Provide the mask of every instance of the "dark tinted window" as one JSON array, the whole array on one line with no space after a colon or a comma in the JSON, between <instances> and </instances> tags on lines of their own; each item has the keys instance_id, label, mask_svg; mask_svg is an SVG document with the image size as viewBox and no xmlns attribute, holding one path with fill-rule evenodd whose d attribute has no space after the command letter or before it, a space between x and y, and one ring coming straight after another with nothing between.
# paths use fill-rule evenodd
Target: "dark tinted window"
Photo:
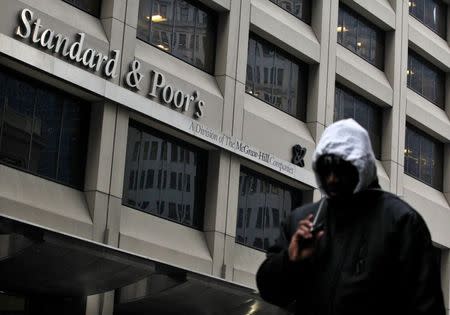
<instances>
[{"instance_id":1,"label":"dark tinted window","mask_svg":"<svg viewBox=\"0 0 450 315\"><path fill-rule=\"evenodd\" d=\"M246 86L246 92L299 119L304 120L306 115L307 89L308 68L306 64L289 55L262 39L254 35L250 35L248 50Z\"/></svg>"},{"instance_id":2,"label":"dark tinted window","mask_svg":"<svg viewBox=\"0 0 450 315\"><path fill-rule=\"evenodd\" d=\"M353 10L340 3L339 10L338 25L337 29L338 35L338 43L350 50L378 68L382 70L384 69L384 55L385 37L384 32L373 24L357 14Z\"/></svg>"},{"instance_id":3,"label":"dark tinted window","mask_svg":"<svg viewBox=\"0 0 450 315\"><path fill-rule=\"evenodd\" d=\"M416 18L425 25L440 36L445 39L446 38L447 30L446 24L447 20L447 5L443 1L439 0L409 0L409 10L410 14Z\"/></svg>"},{"instance_id":4,"label":"dark tinted window","mask_svg":"<svg viewBox=\"0 0 450 315\"><path fill-rule=\"evenodd\" d=\"M236 236L236 242L262 250L266 250L273 245L280 232L280 224L287 216L291 210L301 205L303 197L302 192L271 179L253 172L247 169L241 169L239 183L238 216Z\"/></svg>"},{"instance_id":5,"label":"dark tinted window","mask_svg":"<svg viewBox=\"0 0 450 315\"><path fill-rule=\"evenodd\" d=\"M216 17L214 13L197 2L193 1L173 0L139 0L139 9L137 35L138 38L191 64L206 72L213 73L214 69L215 55Z\"/></svg>"},{"instance_id":6,"label":"dark tinted window","mask_svg":"<svg viewBox=\"0 0 450 315\"><path fill-rule=\"evenodd\" d=\"M0 68L0 162L79 189L83 189L90 106L84 101L33 80Z\"/></svg>"},{"instance_id":7,"label":"dark tinted window","mask_svg":"<svg viewBox=\"0 0 450 315\"><path fill-rule=\"evenodd\" d=\"M370 102L353 92L337 84L335 94L335 102L334 121L348 118L352 118L355 120L368 131L369 135L375 155L379 160L381 157L381 137L382 115L382 110L374 104Z\"/></svg>"},{"instance_id":8,"label":"dark tinted window","mask_svg":"<svg viewBox=\"0 0 450 315\"><path fill-rule=\"evenodd\" d=\"M306 23L310 24L311 20L311 0L269 0L271 1L300 19Z\"/></svg>"},{"instance_id":9,"label":"dark tinted window","mask_svg":"<svg viewBox=\"0 0 450 315\"><path fill-rule=\"evenodd\" d=\"M62 0L64 1L71 4L76 7L88 13L97 17L101 16L100 15L101 4L101 0Z\"/></svg>"},{"instance_id":10,"label":"dark tinted window","mask_svg":"<svg viewBox=\"0 0 450 315\"><path fill-rule=\"evenodd\" d=\"M129 127L124 184L123 201L125 205L198 229L202 228L203 223L205 182L206 178L205 170L207 161L206 153L185 143L164 135L154 130L133 121Z\"/></svg>"},{"instance_id":11,"label":"dark tinted window","mask_svg":"<svg viewBox=\"0 0 450 315\"><path fill-rule=\"evenodd\" d=\"M405 148L404 172L409 175L429 185L438 190L442 190L443 180L443 145L439 142L411 125L407 125L406 129Z\"/></svg>"},{"instance_id":12,"label":"dark tinted window","mask_svg":"<svg viewBox=\"0 0 450 315\"><path fill-rule=\"evenodd\" d=\"M407 86L441 108L444 108L445 98L445 76L444 72L411 50L409 50L407 78Z\"/></svg>"}]
</instances>

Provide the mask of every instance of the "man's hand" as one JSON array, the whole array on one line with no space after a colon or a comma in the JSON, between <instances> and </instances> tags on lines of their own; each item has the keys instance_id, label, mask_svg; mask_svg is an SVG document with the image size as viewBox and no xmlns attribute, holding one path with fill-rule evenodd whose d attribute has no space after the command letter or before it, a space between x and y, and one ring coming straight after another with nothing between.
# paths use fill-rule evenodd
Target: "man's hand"
<instances>
[{"instance_id":1,"label":"man's hand","mask_svg":"<svg viewBox=\"0 0 450 315\"><path fill-rule=\"evenodd\" d=\"M289 257L290 261L297 262L309 257L314 254L316 241L320 239L324 235L324 231L320 231L315 237L311 232L313 215L311 213L307 218L299 222L298 227L296 231L293 235L288 249ZM299 247L300 243L305 246Z\"/></svg>"}]
</instances>

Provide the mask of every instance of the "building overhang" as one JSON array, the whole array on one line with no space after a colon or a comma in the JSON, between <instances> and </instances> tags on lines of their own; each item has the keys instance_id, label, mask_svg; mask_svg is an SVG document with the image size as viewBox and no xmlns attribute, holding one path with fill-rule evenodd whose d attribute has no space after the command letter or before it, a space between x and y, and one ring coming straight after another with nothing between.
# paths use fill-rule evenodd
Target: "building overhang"
<instances>
[{"instance_id":1,"label":"building overhang","mask_svg":"<svg viewBox=\"0 0 450 315\"><path fill-rule=\"evenodd\" d=\"M102 244L68 235L35 225L0 215L0 291L26 295L75 296L86 296L116 290L115 307L115 314L138 313L173 314L287 314L282 310L263 301L254 290L222 279L190 271L145 257L138 256L128 252Z\"/></svg>"}]
</instances>

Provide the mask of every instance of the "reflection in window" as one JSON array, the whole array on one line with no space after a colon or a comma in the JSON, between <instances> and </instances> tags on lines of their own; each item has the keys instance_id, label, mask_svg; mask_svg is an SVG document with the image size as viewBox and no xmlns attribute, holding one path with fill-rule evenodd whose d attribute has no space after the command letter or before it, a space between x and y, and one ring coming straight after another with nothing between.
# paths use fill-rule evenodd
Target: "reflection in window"
<instances>
[{"instance_id":1,"label":"reflection in window","mask_svg":"<svg viewBox=\"0 0 450 315\"><path fill-rule=\"evenodd\" d=\"M311 0L269 0L272 2L276 4L282 8L295 16L306 23L309 24L311 23Z\"/></svg>"},{"instance_id":2,"label":"reflection in window","mask_svg":"<svg viewBox=\"0 0 450 315\"><path fill-rule=\"evenodd\" d=\"M338 43L350 50L378 68L382 70L384 69L384 51L385 39L384 32L380 29L362 17L358 15L348 7L340 3L339 10L338 25L337 29L338 37Z\"/></svg>"},{"instance_id":3,"label":"reflection in window","mask_svg":"<svg viewBox=\"0 0 450 315\"><path fill-rule=\"evenodd\" d=\"M156 47L173 55L211 74L214 70L215 52L216 20L215 14L198 3L193 1L175 0L140 0L137 33L138 38L151 44Z\"/></svg>"},{"instance_id":4,"label":"reflection in window","mask_svg":"<svg viewBox=\"0 0 450 315\"><path fill-rule=\"evenodd\" d=\"M177 140L171 138L138 123L132 122L129 127L126 160L126 165L124 182L129 184L124 186L124 196L123 200L125 205L198 229L202 229L203 219L203 204L205 185L204 179L206 178L205 169L206 157L205 153ZM145 159L145 145L141 147L141 143L151 143L150 152L150 159ZM132 159L137 147L137 159ZM191 158L181 158L182 155Z\"/></svg>"},{"instance_id":5,"label":"reflection in window","mask_svg":"<svg viewBox=\"0 0 450 315\"><path fill-rule=\"evenodd\" d=\"M442 190L443 180L443 145L436 140L412 126L408 124L406 128L405 148L404 153L405 157L404 162L404 172L409 175L421 181L438 190Z\"/></svg>"},{"instance_id":6,"label":"reflection in window","mask_svg":"<svg viewBox=\"0 0 450 315\"><path fill-rule=\"evenodd\" d=\"M101 1L102 0L62 0L96 17L100 17Z\"/></svg>"},{"instance_id":7,"label":"reflection in window","mask_svg":"<svg viewBox=\"0 0 450 315\"><path fill-rule=\"evenodd\" d=\"M255 35L251 34L249 39L247 67L246 92L299 119L305 120L306 116L307 88L308 68L306 64L293 58L269 43Z\"/></svg>"},{"instance_id":8,"label":"reflection in window","mask_svg":"<svg viewBox=\"0 0 450 315\"><path fill-rule=\"evenodd\" d=\"M50 87L0 68L0 162L62 183L79 189L83 188L87 140L90 107L83 101L68 94L56 90Z\"/></svg>"},{"instance_id":9,"label":"reflection in window","mask_svg":"<svg viewBox=\"0 0 450 315\"><path fill-rule=\"evenodd\" d=\"M407 77L407 85L408 87L424 97L428 100L441 108L444 108L445 98L445 73L438 68L413 51L409 49Z\"/></svg>"},{"instance_id":10,"label":"reflection in window","mask_svg":"<svg viewBox=\"0 0 450 315\"><path fill-rule=\"evenodd\" d=\"M368 131L371 142L376 158L381 159L381 141L382 113L381 108L377 107L377 106L351 91L337 84L335 91L335 102L334 121L348 118L352 118Z\"/></svg>"},{"instance_id":11,"label":"reflection in window","mask_svg":"<svg viewBox=\"0 0 450 315\"><path fill-rule=\"evenodd\" d=\"M421 22L428 27L442 38L446 39L447 29L446 25L447 21L447 5L441 0L409 0L409 10L410 14L416 18Z\"/></svg>"},{"instance_id":12,"label":"reflection in window","mask_svg":"<svg viewBox=\"0 0 450 315\"><path fill-rule=\"evenodd\" d=\"M263 250L266 250L273 245L279 234L280 221L281 223L293 209L301 205L302 201L302 192L277 182L267 177L255 173L246 169L241 169L238 205L238 216L236 237L236 241L241 244Z\"/></svg>"}]
</instances>

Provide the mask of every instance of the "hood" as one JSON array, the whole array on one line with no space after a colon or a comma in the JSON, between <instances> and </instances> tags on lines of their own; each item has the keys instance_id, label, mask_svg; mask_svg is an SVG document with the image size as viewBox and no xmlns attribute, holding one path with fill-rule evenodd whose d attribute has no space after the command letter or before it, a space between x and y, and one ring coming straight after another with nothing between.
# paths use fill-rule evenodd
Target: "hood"
<instances>
[{"instance_id":1,"label":"hood","mask_svg":"<svg viewBox=\"0 0 450 315\"><path fill-rule=\"evenodd\" d=\"M325 194L323 187L316 170L316 162L320 156L327 154L333 154L353 164L357 169L359 176L359 181L354 191L354 193L367 189L369 185L377 179L375 159L369 136L366 130L353 119L346 119L335 122L326 128L317 146L313 156L313 169L315 173L317 182L323 194Z\"/></svg>"}]
</instances>

